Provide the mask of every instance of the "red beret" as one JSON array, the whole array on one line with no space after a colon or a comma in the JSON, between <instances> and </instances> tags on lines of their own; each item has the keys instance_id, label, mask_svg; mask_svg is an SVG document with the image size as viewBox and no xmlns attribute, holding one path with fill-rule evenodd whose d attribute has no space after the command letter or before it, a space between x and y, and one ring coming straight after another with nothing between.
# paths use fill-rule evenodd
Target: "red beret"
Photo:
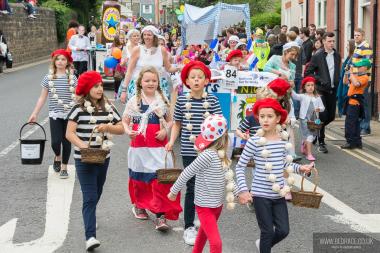
<instances>
[{"instance_id":1,"label":"red beret","mask_svg":"<svg viewBox=\"0 0 380 253\"><path fill-rule=\"evenodd\" d=\"M76 95L83 96L87 95L93 86L94 86L99 83L102 83L102 78L100 74L98 72L94 71L89 71L85 72L79 76L78 83L76 87Z\"/></svg>"},{"instance_id":2,"label":"red beret","mask_svg":"<svg viewBox=\"0 0 380 253\"><path fill-rule=\"evenodd\" d=\"M316 84L316 80L315 78L311 76L309 76L305 77L302 81L301 86L303 89L304 85L308 82L311 82L315 84Z\"/></svg>"},{"instance_id":3,"label":"red beret","mask_svg":"<svg viewBox=\"0 0 380 253\"><path fill-rule=\"evenodd\" d=\"M241 50L232 50L228 55L226 59L226 62L228 62L234 57L238 57L243 58L243 54L242 54Z\"/></svg>"},{"instance_id":4,"label":"red beret","mask_svg":"<svg viewBox=\"0 0 380 253\"><path fill-rule=\"evenodd\" d=\"M187 63L182 70L181 74L181 78L182 82L186 87L191 88L186 84L186 80L191 69L199 69L203 71L205 75L206 79L211 79L211 72L209 68L202 62L198 61L192 61L188 63Z\"/></svg>"},{"instance_id":5,"label":"red beret","mask_svg":"<svg viewBox=\"0 0 380 253\"><path fill-rule=\"evenodd\" d=\"M71 53L67 51L64 49L57 49L59 50L54 50L56 51L52 52L51 56L52 58L58 55L62 55L66 57L68 61L68 62L72 63L73 61L72 56L71 58Z\"/></svg>"},{"instance_id":6,"label":"red beret","mask_svg":"<svg viewBox=\"0 0 380 253\"><path fill-rule=\"evenodd\" d=\"M290 85L286 80L279 78L276 79L270 82L267 86L269 88L274 91L277 95L282 97L282 96L286 95L287 91L289 90L291 86Z\"/></svg>"},{"instance_id":7,"label":"red beret","mask_svg":"<svg viewBox=\"0 0 380 253\"><path fill-rule=\"evenodd\" d=\"M287 112L285 109L283 109L279 102L275 99L271 98L264 98L266 99L262 99L256 102L255 103L253 107L253 112L255 117L258 118L258 114L260 109L265 108L271 108L281 115L281 118L279 123L282 124L286 121L288 113Z\"/></svg>"}]
</instances>

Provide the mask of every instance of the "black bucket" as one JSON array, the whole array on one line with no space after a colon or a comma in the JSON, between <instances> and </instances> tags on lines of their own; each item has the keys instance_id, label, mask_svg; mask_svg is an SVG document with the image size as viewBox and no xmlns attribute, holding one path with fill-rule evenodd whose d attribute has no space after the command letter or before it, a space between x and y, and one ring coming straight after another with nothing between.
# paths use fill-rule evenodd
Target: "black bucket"
<instances>
[{"instance_id":1,"label":"black bucket","mask_svg":"<svg viewBox=\"0 0 380 253\"><path fill-rule=\"evenodd\" d=\"M22 164L32 165L36 164L40 164L42 163L45 145L46 139L46 133L43 127L39 124L35 122L29 122L31 123L26 123L21 127L20 132L20 148L21 160ZM21 139L22 133L23 128L27 125L32 125L34 124L38 125L43 131L44 133L44 139Z\"/></svg>"}]
</instances>

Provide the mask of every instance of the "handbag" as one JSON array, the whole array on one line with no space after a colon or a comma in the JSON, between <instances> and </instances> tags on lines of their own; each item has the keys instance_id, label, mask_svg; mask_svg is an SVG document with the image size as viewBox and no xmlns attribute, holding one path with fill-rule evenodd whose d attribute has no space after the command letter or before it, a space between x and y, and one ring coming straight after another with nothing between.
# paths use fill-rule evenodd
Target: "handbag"
<instances>
[{"instance_id":1,"label":"handbag","mask_svg":"<svg viewBox=\"0 0 380 253\"><path fill-rule=\"evenodd\" d=\"M10 52L8 52L6 58L6 67L8 68L12 68L13 64L13 60L12 55Z\"/></svg>"},{"instance_id":2,"label":"handbag","mask_svg":"<svg viewBox=\"0 0 380 253\"><path fill-rule=\"evenodd\" d=\"M1 36L0 39L0 55L4 57L6 57L8 49L7 43L6 45L3 41L3 36Z\"/></svg>"},{"instance_id":3,"label":"handbag","mask_svg":"<svg viewBox=\"0 0 380 253\"><path fill-rule=\"evenodd\" d=\"M175 156L173 151L170 151L171 154L173 159L173 168L167 168L167 157L169 152L166 152L165 159L165 168L157 170L157 178L159 183L164 184L173 184L177 180L180 175L182 171L182 169L176 167L176 163Z\"/></svg>"},{"instance_id":4,"label":"handbag","mask_svg":"<svg viewBox=\"0 0 380 253\"><path fill-rule=\"evenodd\" d=\"M119 64L118 64L115 69L114 75L114 79L117 81L122 81L120 80L124 79L126 71L126 67L123 67Z\"/></svg>"}]
</instances>

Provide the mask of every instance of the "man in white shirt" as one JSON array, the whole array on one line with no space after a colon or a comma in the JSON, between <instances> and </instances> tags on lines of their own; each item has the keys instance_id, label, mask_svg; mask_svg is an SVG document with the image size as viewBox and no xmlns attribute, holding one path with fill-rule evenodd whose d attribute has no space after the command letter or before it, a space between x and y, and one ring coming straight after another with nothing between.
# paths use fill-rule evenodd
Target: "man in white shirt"
<instances>
[{"instance_id":1,"label":"man in white shirt","mask_svg":"<svg viewBox=\"0 0 380 253\"><path fill-rule=\"evenodd\" d=\"M84 35L85 31L85 27L81 24L78 28L78 34L72 36L69 42L69 48L70 48L72 52L72 56L75 70L76 70L76 75L77 77L84 72L86 72L89 58L88 52L91 48L91 44L89 39L88 37Z\"/></svg>"}]
</instances>

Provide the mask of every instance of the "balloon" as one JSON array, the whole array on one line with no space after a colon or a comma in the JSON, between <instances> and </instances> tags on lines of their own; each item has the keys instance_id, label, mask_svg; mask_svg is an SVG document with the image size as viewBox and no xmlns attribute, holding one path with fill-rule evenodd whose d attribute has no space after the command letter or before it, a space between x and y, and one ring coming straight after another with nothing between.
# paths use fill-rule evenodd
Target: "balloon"
<instances>
[{"instance_id":1,"label":"balloon","mask_svg":"<svg viewBox=\"0 0 380 253\"><path fill-rule=\"evenodd\" d=\"M183 13L185 9L185 6L183 5L180 6L180 11Z\"/></svg>"},{"instance_id":2,"label":"balloon","mask_svg":"<svg viewBox=\"0 0 380 253\"><path fill-rule=\"evenodd\" d=\"M121 49L120 49L116 47L112 49L112 56L116 59L121 59L122 55L122 53Z\"/></svg>"},{"instance_id":3,"label":"balloon","mask_svg":"<svg viewBox=\"0 0 380 253\"><path fill-rule=\"evenodd\" d=\"M115 68L117 66L118 62L118 60L113 57L110 57L106 58L104 62L104 66L108 68Z\"/></svg>"},{"instance_id":4,"label":"balloon","mask_svg":"<svg viewBox=\"0 0 380 253\"><path fill-rule=\"evenodd\" d=\"M180 16L177 16L178 21L182 21L183 19L183 15L178 15Z\"/></svg>"}]
</instances>

